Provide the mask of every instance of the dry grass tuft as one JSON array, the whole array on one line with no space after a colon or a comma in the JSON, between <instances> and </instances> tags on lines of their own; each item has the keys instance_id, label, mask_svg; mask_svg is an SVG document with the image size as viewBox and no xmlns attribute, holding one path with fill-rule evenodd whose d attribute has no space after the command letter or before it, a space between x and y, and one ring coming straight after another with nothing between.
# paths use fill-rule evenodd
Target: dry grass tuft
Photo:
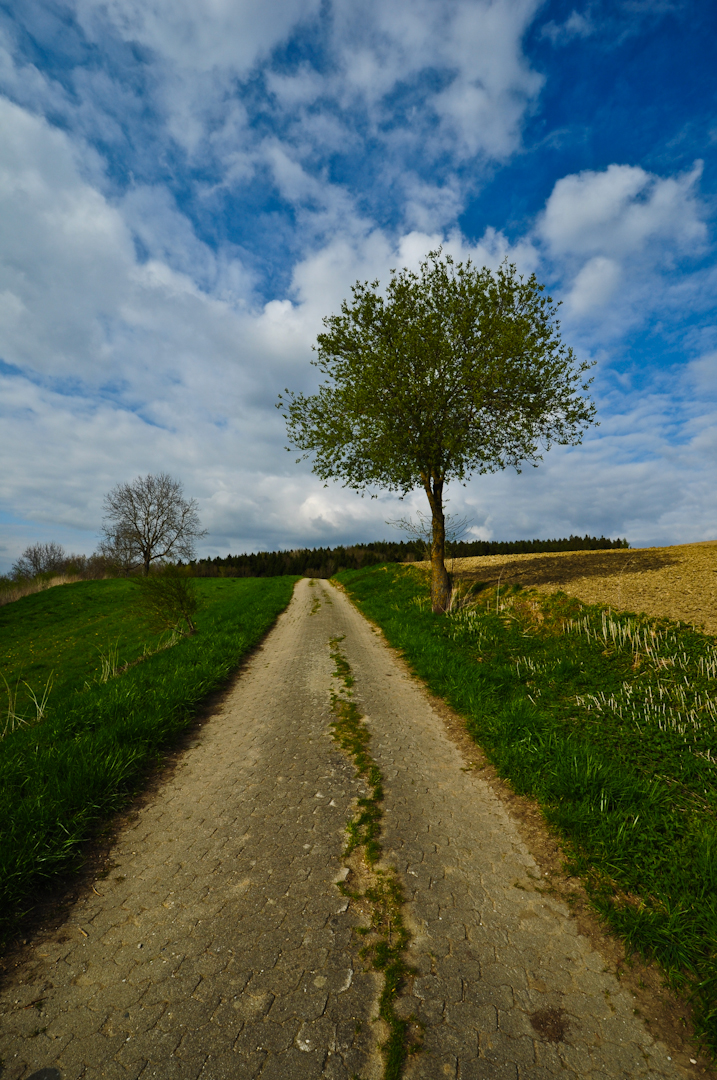
<instances>
[{"instance_id":1,"label":"dry grass tuft","mask_svg":"<svg viewBox=\"0 0 717 1080\"><path fill-rule=\"evenodd\" d=\"M77 575L60 574L48 579L34 579L27 581L19 581L0 591L0 606L16 601L26 596L34 594L56 586L73 583L84 579Z\"/></svg>"}]
</instances>

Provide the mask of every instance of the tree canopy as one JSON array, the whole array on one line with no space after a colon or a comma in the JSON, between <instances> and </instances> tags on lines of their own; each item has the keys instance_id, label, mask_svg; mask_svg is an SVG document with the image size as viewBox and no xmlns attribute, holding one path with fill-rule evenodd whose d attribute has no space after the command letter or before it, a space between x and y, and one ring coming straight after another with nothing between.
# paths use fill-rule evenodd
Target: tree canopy
<instances>
[{"instance_id":1,"label":"tree canopy","mask_svg":"<svg viewBox=\"0 0 717 1080\"><path fill-rule=\"evenodd\" d=\"M445 484L474 474L537 463L552 443L576 445L595 416L595 407L585 396L587 363L577 363L573 351L562 341L555 305L535 276L519 277L515 266L505 263L496 271L454 261L439 250L430 252L417 273L407 269L393 272L384 297L377 282L357 282L339 314L324 318L325 331L318 335L314 364L329 378L313 396L287 392L280 399L291 444L314 457L313 471L326 480L334 478L359 491L374 486L404 493L421 486L427 494L432 516L433 608L444 611L450 600L450 584L444 562L445 528L443 506Z\"/></svg>"}]
</instances>

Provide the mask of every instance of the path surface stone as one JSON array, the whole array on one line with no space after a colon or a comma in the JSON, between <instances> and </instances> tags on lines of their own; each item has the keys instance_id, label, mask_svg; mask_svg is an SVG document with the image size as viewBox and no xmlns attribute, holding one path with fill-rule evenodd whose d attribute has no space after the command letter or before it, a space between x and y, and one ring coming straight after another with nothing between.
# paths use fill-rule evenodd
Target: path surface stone
<instances>
[{"instance_id":1,"label":"path surface stone","mask_svg":"<svg viewBox=\"0 0 717 1080\"><path fill-rule=\"evenodd\" d=\"M329 639L338 635L355 678L354 693L372 733L372 752L385 776L384 862L395 867L407 892L406 919L413 933L408 959L416 971L397 1007L403 1015L416 1014L425 1026L425 1052L409 1060L407 1078L494 1080L681 1078L689 1075L649 1033L633 1012L633 1003L561 904L537 890L539 871L503 804L484 781L468 770L424 694L348 600L327 582L297 585L294 599L176 770L117 842L110 876L76 905L62 930L39 936L27 960L0 991L1 1080L150 1080L308 1080L315 1077L372 1080L382 1075L375 1023L380 982L359 960L353 927L363 919L339 892L346 822L363 787L331 738Z\"/></svg>"},{"instance_id":2,"label":"path surface stone","mask_svg":"<svg viewBox=\"0 0 717 1080\"><path fill-rule=\"evenodd\" d=\"M566 905L539 892L540 871L503 804L484 780L470 770L416 681L397 663L367 622L345 598L338 608L342 646L356 681L356 696L372 735L372 753L385 777L384 862L397 870L407 895L406 919L413 932L408 961L418 972L400 1006L405 1017L412 1013L425 1023L424 1052L411 1061L404 1075L412 1080L454 1077L458 1080L581 1080L684 1077L690 1074L670 1059L670 1052L652 1038L634 1012L633 1002L587 939L579 934Z\"/></svg>"},{"instance_id":3,"label":"path surface stone","mask_svg":"<svg viewBox=\"0 0 717 1080\"><path fill-rule=\"evenodd\" d=\"M372 1020L380 987L377 976L356 962L351 930L357 919L335 885L341 874L346 822L363 787L330 736L330 605L311 617L314 592L302 581L291 604L166 785L123 834L111 857L116 867L91 896L76 905L62 931L37 943L27 964L0 992L0 1055L3 1080L24 1080L39 1070L54 1068L53 1079L234 1080L259 1076L284 1080L381 1075Z\"/></svg>"}]
</instances>

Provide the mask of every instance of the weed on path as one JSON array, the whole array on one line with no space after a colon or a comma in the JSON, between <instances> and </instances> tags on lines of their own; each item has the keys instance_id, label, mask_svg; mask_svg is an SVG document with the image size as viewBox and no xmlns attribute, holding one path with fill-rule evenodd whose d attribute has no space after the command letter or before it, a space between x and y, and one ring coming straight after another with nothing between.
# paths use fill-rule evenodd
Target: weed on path
<instances>
[{"instance_id":1,"label":"weed on path","mask_svg":"<svg viewBox=\"0 0 717 1080\"><path fill-rule=\"evenodd\" d=\"M330 641L332 659L336 665L333 674L344 686L332 695L332 707L336 718L332 725L334 736L341 747L353 759L357 774L367 783L370 794L358 800L358 811L347 827L348 841L345 856L359 851L365 861L362 876L369 880L361 893L342 883L339 887L343 894L354 900L367 902L371 925L363 930L366 940L361 953L385 979L379 1002L379 1015L388 1027L389 1036L381 1048L384 1060L384 1080L399 1080L408 1055L421 1049L416 1022L397 1016L395 1002L411 970L406 963L404 954L410 938L402 916L403 892L395 870L377 866L382 852L380 841L383 812L381 806L384 796L382 775L370 751L370 735L352 695L353 679L350 666L340 650L341 637Z\"/></svg>"}]
</instances>

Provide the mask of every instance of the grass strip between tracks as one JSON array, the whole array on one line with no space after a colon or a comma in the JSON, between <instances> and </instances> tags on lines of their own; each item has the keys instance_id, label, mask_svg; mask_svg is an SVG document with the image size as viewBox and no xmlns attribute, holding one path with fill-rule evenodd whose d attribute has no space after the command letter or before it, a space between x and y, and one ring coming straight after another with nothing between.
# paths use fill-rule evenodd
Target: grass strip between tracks
<instances>
[{"instance_id":1,"label":"grass strip between tracks","mask_svg":"<svg viewBox=\"0 0 717 1080\"><path fill-rule=\"evenodd\" d=\"M42 891L54 888L59 878L81 864L83 843L138 790L174 737L191 723L201 702L227 679L245 654L261 639L291 599L295 578L284 577L271 579L244 579L198 582L203 604L197 619L197 633L102 682L96 680L97 655L94 626L89 632L86 625L90 614L102 632L109 626L112 634L129 614L130 582L91 582L53 588L49 601L56 614L47 613L48 594L31 595L2 609L4 644L16 642L31 626L38 679L53 662L48 640L61 642L57 652L68 658L41 722L17 727L0 741L0 940L7 940ZM132 623L127 628L130 656L141 651L139 628Z\"/></svg>"},{"instance_id":2,"label":"grass strip between tracks","mask_svg":"<svg viewBox=\"0 0 717 1080\"><path fill-rule=\"evenodd\" d=\"M581 876L595 907L632 950L659 961L671 985L691 1001L695 1028L714 1055L717 1050L717 654L715 639L682 624L590 606L559 593L548 597L529 590L485 588L464 596L449 616L431 613L427 578L416 568L389 566L341 573L337 579L431 689L466 718L469 732L516 791L537 799L547 820L563 838L570 872Z\"/></svg>"},{"instance_id":3,"label":"grass strip between tracks","mask_svg":"<svg viewBox=\"0 0 717 1080\"><path fill-rule=\"evenodd\" d=\"M413 972L403 957L410 938L402 916L403 894L400 882L394 870L377 866L382 852L380 841L383 812L383 777L370 751L370 735L352 695L353 680L349 663L340 651L341 637L330 641L332 659L336 665L333 675L343 683L342 691L332 693L332 708L336 718L332 724L334 736L341 747L353 760L357 773L367 784L370 794L358 800L357 814L347 825L348 842L345 857L361 850L370 882L363 892L357 892L344 883L339 884L340 892L352 899L369 903L371 926L358 930L367 937L361 953L385 979L379 1002L379 1015L388 1027L388 1038L381 1048L384 1061L383 1080L399 1080L408 1055L420 1050L420 1030L414 1017L403 1019L396 1012L395 1003L408 975Z\"/></svg>"}]
</instances>

